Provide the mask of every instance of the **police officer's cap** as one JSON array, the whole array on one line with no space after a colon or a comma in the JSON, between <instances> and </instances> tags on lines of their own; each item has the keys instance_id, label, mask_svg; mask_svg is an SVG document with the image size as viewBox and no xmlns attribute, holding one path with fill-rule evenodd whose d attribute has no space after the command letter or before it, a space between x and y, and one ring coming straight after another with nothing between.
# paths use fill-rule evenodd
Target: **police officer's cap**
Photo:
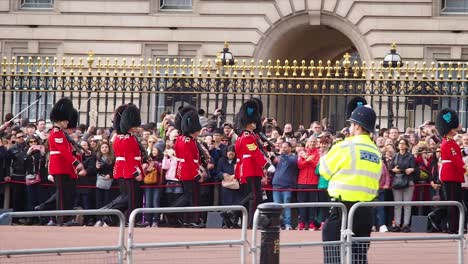
<instances>
[{"instance_id":1,"label":"police officer's cap","mask_svg":"<svg viewBox=\"0 0 468 264\"><path fill-rule=\"evenodd\" d=\"M361 126L370 133L374 133L375 126L376 120L376 114L374 110L371 107L367 106L358 106L352 113L350 118L347 120L350 122L358 124Z\"/></svg>"}]
</instances>

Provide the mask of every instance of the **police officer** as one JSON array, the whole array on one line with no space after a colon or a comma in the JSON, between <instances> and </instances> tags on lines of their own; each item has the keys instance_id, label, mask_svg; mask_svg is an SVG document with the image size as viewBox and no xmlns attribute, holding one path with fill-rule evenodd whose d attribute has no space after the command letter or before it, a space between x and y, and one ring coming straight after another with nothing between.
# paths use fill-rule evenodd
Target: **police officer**
<instances>
[{"instance_id":1,"label":"police officer","mask_svg":"<svg viewBox=\"0 0 468 264\"><path fill-rule=\"evenodd\" d=\"M370 135L374 131L376 119L376 115L373 109L367 106L357 106L352 113L348 121L350 122L350 137L343 141L333 146L327 155L321 158L319 165L319 174L324 178L329 181L328 192L330 196L336 201L342 202L348 210L357 202L365 202L374 200L377 196L382 167L381 155L379 150L373 142ZM362 207L357 210L355 216L356 220L352 229L355 236L360 237L369 237L371 232L372 224L372 208L368 207ZM341 230L341 213L338 209L334 208L325 223L322 233L322 237L323 241L339 241ZM353 244L352 253L353 263L367 263L367 251L369 246L369 242ZM340 254L339 246L324 246L324 263L340 263Z\"/></svg>"}]
</instances>

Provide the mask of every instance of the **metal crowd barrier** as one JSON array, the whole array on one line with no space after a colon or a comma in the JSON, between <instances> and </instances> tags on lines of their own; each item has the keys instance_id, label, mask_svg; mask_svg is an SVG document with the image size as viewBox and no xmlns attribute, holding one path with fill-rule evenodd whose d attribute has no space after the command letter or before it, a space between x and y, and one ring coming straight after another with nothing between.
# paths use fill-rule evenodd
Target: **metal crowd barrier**
<instances>
[{"instance_id":1,"label":"metal crowd barrier","mask_svg":"<svg viewBox=\"0 0 468 264\"><path fill-rule=\"evenodd\" d=\"M139 208L134 210L129 217L127 253L127 263L132 264L133 262L133 250L136 249L157 248L180 247L189 247L221 245L240 245L240 263L245 264L245 247L248 243L247 238L247 230L248 214L246 208L242 206L202 206L200 207L176 207L154 208ZM138 244L134 242L134 229L135 219L138 214L145 213L179 213L202 212L212 212L215 211L219 211L223 212L232 211L242 211L242 221L241 236L239 240L224 240L181 242L153 243L142 243Z\"/></svg>"},{"instance_id":2,"label":"metal crowd barrier","mask_svg":"<svg viewBox=\"0 0 468 264\"><path fill-rule=\"evenodd\" d=\"M459 210L459 225L458 234L452 234L428 236L414 236L370 237L355 237L350 234L347 236L346 243L346 263L352 264L352 243L355 242L389 241L415 241L432 240L430 241L439 240L458 240L458 264L463 264L463 254L465 211L464 207L461 203L454 201L431 201L433 202L425 201L408 201L406 202L360 202L353 205L350 210L347 226L352 228L354 221L354 216L358 208L363 207L378 207L382 206L386 207L393 206L456 206Z\"/></svg>"},{"instance_id":3,"label":"metal crowd barrier","mask_svg":"<svg viewBox=\"0 0 468 264\"><path fill-rule=\"evenodd\" d=\"M81 247L53 248L33 249L7 250L0 250L0 256L22 255L29 254L67 253L88 252L105 252L114 251L118 253L118 263L122 264L124 259L125 253L124 234L125 236L125 217L120 211L112 209L108 209L104 210L67 210L49 211L9 212L0 215L0 218L7 217L31 217L54 216L86 215L96 215L100 216L105 215L105 216L114 215L119 218L119 233L117 245L113 246L103 246Z\"/></svg>"},{"instance_id":4,"label":"metal crowd barrier","mask_svg":"<svg viewBox=\"0 0 468 264\"><path fill-rule=\"evenodd\" d=\"M332 207L336 207L340 209L342 213L342 221L341 230L346 230L347 218L347 210L344 204L336 202L313 202L309 203L295 203L277 204L283 208L308 208L313 207L317 208ZM336 245L340 246L341 259L341 263L344 263L345 248L346 238L344 233L342 232L340 241L314 242L287 243L280 243L279 247L294 247L313 246ZM260 214L258 208L254 214L252 230L252 236L250 252L252 255L252 264L258 264L258 250L261 246L257 244L257 235L259 219Z\"/></svg>"}]
</instances>

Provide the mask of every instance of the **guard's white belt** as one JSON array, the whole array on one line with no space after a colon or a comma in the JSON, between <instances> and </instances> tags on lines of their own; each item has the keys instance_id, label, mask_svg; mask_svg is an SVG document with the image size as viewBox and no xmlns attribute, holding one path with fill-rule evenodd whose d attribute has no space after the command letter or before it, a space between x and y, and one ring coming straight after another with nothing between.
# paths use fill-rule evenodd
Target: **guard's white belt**
<instances>
[{"instance_id":1,"label":"guard's white belt","mask_svg":"<svg viewBox=\"0 0 468 264\"><path fill-rule=\"evenodd\" d=\"M125 161L125 157L116 157L116 161Z\"/></svg>"},{"instance_id":2,"label":"guard's white belt","mask_svg":"<svg viewBox=\"0 0 468 264\"><path fill-rule=\"evenodd\" d=\"M250 154L246 154L241 157L243 158L249 158L252 156Z\"/></svg>"},{"instance_id":3,"label":"guard's white belt","mask_svg":"<svg viewBox=\"0 0 468 264\"><path fill-rule=\"evenodd\" d=\"M446 163L450 163L453 161L449 160L440 160L439 163L443 163L441 164Z\"/></svg>"},{"instance_id":4,"label":"guard's white belt","mask_svg":"<svg viewBox=\"0 0 468 264\"><path fill-rule=\"evenodd\" d=\"M61 152L59 151L50 151L50 155L54 155L61 154Z\"/></svg>"},{"instance_id":5,"label":"guard's white belt","mask_svg":"<svg viewBox=\"0 0 468 264\"><path fill-rule=\"evenodd\" d=\"M141 157L135 157L134 159L138 161L142 160L141 159Z\"/></svg>"}]
</instances>

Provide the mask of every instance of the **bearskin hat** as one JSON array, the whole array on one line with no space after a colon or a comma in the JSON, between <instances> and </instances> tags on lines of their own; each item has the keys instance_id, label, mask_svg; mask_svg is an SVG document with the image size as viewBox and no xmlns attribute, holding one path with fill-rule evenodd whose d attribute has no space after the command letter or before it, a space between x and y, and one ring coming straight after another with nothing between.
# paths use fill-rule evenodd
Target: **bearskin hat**
<instances>
[{"instance_id":1,"label":"bearskin hat","mask_svg":"<svg viewBox=\"0 0 468 264\"><path fill-rule=\"evenodd\" d=\"M126 133L127 133L130 128L135 127L139 127L141 124L141 120L140 111L136 106L136 105L130 103L127 107L122 113L119 126L120 126L120 132L125 134Z\"/></svg>"},{"instance_id":2,"label":"bearskin hat","mask_svg":"<svg viewBox=\"0 0 468 264\"><path fill-rule=\"evenodd\" d=\"M453 110L448 108L441 109L438 113L436 120L436 127L440 135L445 136L451 129L458 128L459 126L459 118L457 113Z\"/></svg>"},{"instance_id":3,"label":"bearskin hat","mask_svg":"<svg viewBox=\"0 0 468 264\"><path fill-rule=\"evenodd\" d=\"M365 98L358 96L357 96L353 98L348 102L347 109L347 116L345 117L349 118L354 110L359 106L362 106L367 105L367 102Z\"/></svg>"},{"instance_id":4,"label":"bearskin hat","mask_svg":"<svg viewBox=\"0 0 468 264\"><path fill-rule=\"evenodd\" d=\"M67 128L69 129L73 129L77 127L79 116L79 114L77 110L73 108L70 114L69 122Z\"/></svg>"},{"instance_id":5,"label":"bearskin hat","mask_svg":"<svg viewBox=\"0 0 468 264\"><path fill-rule=\"evenodd\" d=\"M242 105L238 113L237 112L237 117L238 127L242 128L246 128L247 124L254 123L261 126L261 115L259 111L259 107L263 107L259 105L257 100L253 99L249 99L249 100L242 104Z\"/></svg>"},{"instance_id":6,"label":"bearskin hat","mask_svg":"<svg viewBox=\"0 0 468 264\"><path fill-rule=\"evenodd\" d=\"M113 128L116 132L118 134L122 134L126 133L126 131L124 132L120 130L120 124L123 111L129 106L126 104L124 104L120 106L115 110L114 117L112 122L113 124Z\"/></svg>"},{"instance_id":7,"label":"bearskin hat","mask_svg":"<svg viewBox=\"0 0 468 264\"><path fill-rule=\"evenodd\" d=\"M73 105L72 101L68 98L61 98L60 100L56 102L52 109L50 113L50 120L53 122L63 121L68 120L70 119L70 115L73 109Z\"/></svg>"},{"instance_id":8,"label":"bearskin hat","mask_svg":"<svg viewBox=\"0 0 468 264\"><path fill-rule=\"evenodd\" d=\"M189 135L196 132L201 130L202 128L199 118L198 113L195 109L191 108L187 112L187 109L183 108L185 109L181 109L180 113L184 112L180 121L180 125L181 129L179 131L184 135Z\"/></svg>"},{"instance_id":9,"label":"bearskin hat","mask_svg":"<svg viewBox=\"0 0 468 264\"><path fill-rule=\"evenodd\" d=\"M196 111L196 109L191 106L187 106L179 109L178 113L176 114L174 126L178 131L182 131L182 121L183 117L187 112L192 111Z\"/></svg>"},{"instance_id":10,"label":"bearskin hat","mask_svg":"<svg viewBox=\"0 0 468 264\"><path fill-rule=\"evenodd\" d=\"M261 98L255 97L253 97L252 100L253 100L257 103L258 111L259 114L261 118L263 114L263 101L262 103Z\"/></svg>"}]
</instances>

